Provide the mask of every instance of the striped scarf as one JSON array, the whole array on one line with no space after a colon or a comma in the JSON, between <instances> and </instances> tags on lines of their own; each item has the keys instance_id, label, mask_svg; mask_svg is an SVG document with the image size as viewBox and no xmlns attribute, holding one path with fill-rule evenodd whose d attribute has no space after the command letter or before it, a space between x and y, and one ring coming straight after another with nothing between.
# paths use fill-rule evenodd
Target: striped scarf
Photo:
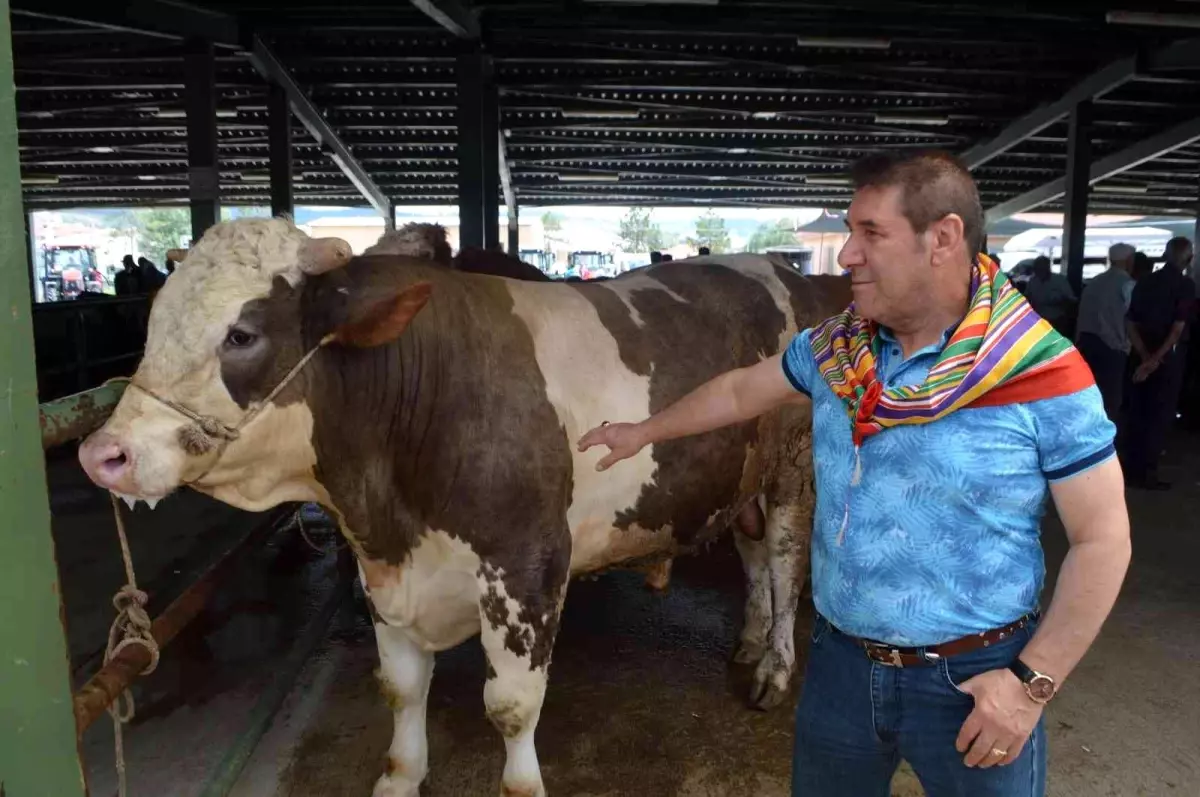
<instances>
[{"instance_id":1,"label":"striped scarf","mask_svg":"<svg viewBox=\"0 0 1200 797\"><path fill-rule=\"evenodd\" d=\"M811 345L821 376L845 406L853 427L853 436L856 447L871 435L897 425L931 423L961 408L1021 403L1073 393L1094 384L1092 373L1076 349L1033 309L990 258L980 254L973 268L969 309L921 386L884 389L876 375L874 346L878 325L858 315L853 304L812 330Z\"/></svg>"}]
</instances>

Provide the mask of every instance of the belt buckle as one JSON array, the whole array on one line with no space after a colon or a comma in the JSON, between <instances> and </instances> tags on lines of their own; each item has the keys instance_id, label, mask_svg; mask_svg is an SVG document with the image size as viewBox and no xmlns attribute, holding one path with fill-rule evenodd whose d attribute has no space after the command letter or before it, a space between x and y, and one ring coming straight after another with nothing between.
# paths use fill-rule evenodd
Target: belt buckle
<instances>
[{"instance_id":1,"label":"belt buckle","mask_svg":"<svg viewBox=\"0 0 1200 797\"><path fill-rule=\"evenodd\" d=\"M882 657L878 658L868 655L872 660L887 666L901 668L905 667L899 650L893 647L877 644L867 643L867 649Z\"/></svg>"}]
</instances>

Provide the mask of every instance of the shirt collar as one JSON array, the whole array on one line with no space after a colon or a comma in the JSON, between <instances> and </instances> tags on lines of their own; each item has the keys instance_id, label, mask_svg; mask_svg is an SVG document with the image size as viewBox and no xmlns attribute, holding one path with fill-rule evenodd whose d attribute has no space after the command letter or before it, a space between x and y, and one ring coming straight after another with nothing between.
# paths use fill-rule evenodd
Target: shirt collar
<instances>
[{"instance_id":1,"label":"shirt collar","mask_svg":"<svg viewBox=\"0 0 1200 797\"><path fill-rule=\"evenodd\" d=\"M939 354L945 347L954 333L961 324L961 320L945 329L939 342L929 345L917 351L907 359L912 359L923 355L932 354ZM899 345L889 328L881 325L878 328L879 337L886 343Z\"/></svg>"}]
</instances>

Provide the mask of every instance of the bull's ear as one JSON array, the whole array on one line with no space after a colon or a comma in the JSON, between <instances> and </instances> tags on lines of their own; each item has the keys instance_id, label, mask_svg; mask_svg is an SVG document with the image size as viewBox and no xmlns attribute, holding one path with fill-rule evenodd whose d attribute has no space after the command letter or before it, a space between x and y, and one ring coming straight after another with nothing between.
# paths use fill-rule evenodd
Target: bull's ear
<instances>
[{"instance_id":1,"label":"bull's ear","mask_svg":"<svg viewBox=\"0 0 1200 797\"><path fill-rule=\"evenodd\" d=\"M409 287L396 296L385 299L373 305L358 319L344 323L331 333L332 340L345 345L364 348L382 345L397 339L426 304L432 293L432 283L420 282Z\"/></svg>"}]
</instances>

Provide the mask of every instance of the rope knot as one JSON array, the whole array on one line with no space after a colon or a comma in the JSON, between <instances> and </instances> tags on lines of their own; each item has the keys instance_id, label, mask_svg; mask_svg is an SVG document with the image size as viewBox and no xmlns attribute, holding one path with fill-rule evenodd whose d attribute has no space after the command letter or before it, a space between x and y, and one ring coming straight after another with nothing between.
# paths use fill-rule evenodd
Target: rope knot
<instances>
[{"instance_id":1,"label":"rope knot","mask_svg":"<svg viewBox=\"0 0 1200 797\"><path fill-rule=\"evenodd\" d=\"M228 441L232 441L238 439L239 431L210 416L199 416L195 419L198 427L204 434L214 439L223 439Z\"/></svg>"}]
</instances>

